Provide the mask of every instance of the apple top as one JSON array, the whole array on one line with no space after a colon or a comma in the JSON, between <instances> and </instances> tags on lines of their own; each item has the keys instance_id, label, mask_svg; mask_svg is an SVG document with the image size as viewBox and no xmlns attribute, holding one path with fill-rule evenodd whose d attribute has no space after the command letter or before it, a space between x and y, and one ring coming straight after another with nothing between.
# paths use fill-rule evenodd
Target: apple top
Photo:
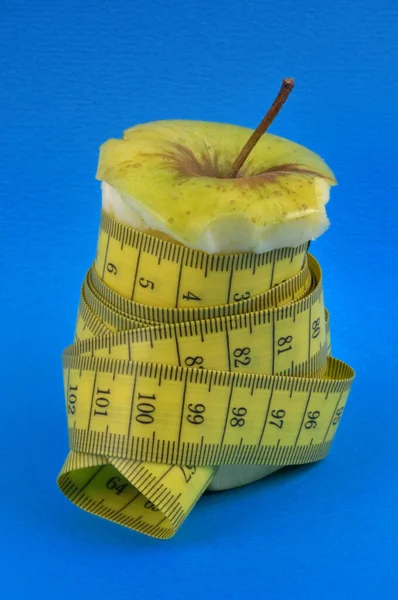
<instances>
[{"instance_id":1,"label":"apple top","mask_svg":"<svg viewBox=\"0 0 398 600\"><path fill-rule=\"evenodd\" d=\"M122 139L110 139L101 146L97 174L97 178L106 182L131 199L136 210L150 227L163 231L188 246L209 251L209 238L214 242L212 251L225 251L219 238L240 235L246 240L243 250L260 252L270 249L270 239L274 238L271 245L277 247L300 244L319 235L325 230L325 205L329 197L329 188L336 183L333 173L319 156L302 146L286 139L266 133L257 144L235 178L229 178L228 174L237 155L252 133L251 129L228 124L194 121L173 120L152 122L130 128L125 131Z\"/></svg>"}]
</instances>

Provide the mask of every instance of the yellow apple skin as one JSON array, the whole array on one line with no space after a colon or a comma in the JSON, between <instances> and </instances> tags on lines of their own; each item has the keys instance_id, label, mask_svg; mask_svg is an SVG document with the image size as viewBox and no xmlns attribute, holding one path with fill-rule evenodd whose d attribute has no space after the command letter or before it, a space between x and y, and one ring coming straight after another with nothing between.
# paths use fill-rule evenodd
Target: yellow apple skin
<instances>
[{"instance_id":1,"label":"yellow apple skin","mask_svg":"<svg viewBox=\"0 0 398 600\"><path fill-rule=\"evenodd\" d=\"M122 201L142 222L145 227L168 234L174 239L188 246L208 252L252 251L262 252L285 246L297 246L322 234L328 226L325 205L329 198L329 188L336 183L333 173L319 156L294 142L266 133L255 147L236 178L228 178L232 164L252 132L251 129L228 124L194 121L173 120L152 122L130 128L125 131L122 139L110 139L101 146L97 177L117 191Z\"/></svg>"}]
</instances>

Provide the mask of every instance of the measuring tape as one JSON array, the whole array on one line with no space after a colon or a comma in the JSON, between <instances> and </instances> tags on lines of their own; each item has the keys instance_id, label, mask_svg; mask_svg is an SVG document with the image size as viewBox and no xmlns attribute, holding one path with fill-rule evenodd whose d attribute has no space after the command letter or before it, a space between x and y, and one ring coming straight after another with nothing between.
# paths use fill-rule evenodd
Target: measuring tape
<instances>
[{"instance_id":1,"label":"measuring tape","mask_svg":"<svg viewBox=\"0 0 398 600\"><path fill-rule=\"evenodd\" d=\"M352 368L330 356L329 321L324 307L321 270L315 259L307 253L307 245L259 254L210 255L143 233L119 223L102 212L96 260L83 282L74 343L65 350L63 359L70 451L58 478L59 487L70 500L85 510L155 537L168 538L174 534L210 482L220 465L233 464L293 465L319 460L327 454L339 423L354 375Z\"/></svg>"}]
</instances>

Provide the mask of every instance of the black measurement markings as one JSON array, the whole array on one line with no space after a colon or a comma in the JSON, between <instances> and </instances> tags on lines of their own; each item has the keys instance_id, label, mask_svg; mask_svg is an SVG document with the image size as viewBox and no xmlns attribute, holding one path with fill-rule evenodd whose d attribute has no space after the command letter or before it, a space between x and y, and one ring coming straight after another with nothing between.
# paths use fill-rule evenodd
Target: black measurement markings
<instances>
[{"instance_id":1,"label":"black measurement markings","mask_svg":"<svg viewBox=\"0 0 398 600\"><path fill-rule=\"evenodd\" d=\"M271 272L271 275L269 288L273 288L274 276L275 267L277 256L276 252L274 252L273 256Z\"/></svg>"},{"instance_id":2,"label":"black measurement markings","mask_svg":"<svg viewBox=\"0 0 398 600\"><path fill-rule=\"evenodd\" d=\"M272 401L274 389L274 383L272 383L269 400L265 417L260 437L257 445L260 446L262 441L267 423L267 421Z\"/></svg>"},{"instance_id":3,"label":"black measurement markings","mask_svg":"<svg viewBox=\"0 0 398 600\"><path fill-rule=\"evenodd\" d=\"M230 347L229 334L228 330L228 326L225 327L226 345L227 351L228 367L228 371L231 372L231 364ZM232 322L232 320L230 324L231 326Z\"/></svg>"},{"instance_id":4,"label":"black measurement markings","mask_svg":"<svg viewBox=\"0 0 398 600\"><path fill-rule=\"evenodd\" d=\"M106 447L108 443L108 437L109 429L109 425L106 425L105 435L104 438L103 443L105 446ZM118 455L119 439L118 437L118 442L117 446L116 455Z\"/></svg>"},{"instance_id":5,"label":"black measurement markings","mask_svg":"<svg viewBox=\"0 0 398 600\"><path fill-rule=\"evenodd\" d=\"M155 440L156 436L155 429L152 433L152 455L154 454L155 450ZM159 442L158 441L157 447L157 451L158 451ZM157 462L157 452L156 453L156 461L154 462Z\"/></svg>"},{"instance_id":6,"label":"black measurement markings","mask_svg":"<svg viewBox=\"0 0 398 600\"><path fill-rule=\"evenodd\" d=\"M133 300L135 292L135 288L136 286L140 260L142 251L142 238L140 238L140 242L138 251L138 255L136 265L136 269L135 273L134 278L131 295L131 300Z\"/></svg>"},{"instance_id":7,"label":"black measurement markings","mask_svg":"<svg viewBox=\"0 0 398 600\"><path fill-rule=\"evenodd\" d=\"M66 392L66 407L67 415L70 414L69 411L69 402L70 384L70 375L71 369L69 366L68 371L67 381ZM76 388L77 391L77 386L75 386Z\"/></svg>"},{"instance_id":8,"label":"black measurement markings","mask_svg":"<svg viewBox=\"0 0 398 600\"><path fill-rule=\"evenodd\" d=\"M154 504L156 501L158 504L159 494L159 488L162 492L162 490L167 489L161 481L166 477L171 470L179 467L175 465L170 465L164 472L160 477L156 477L149 472L150 480L147 484L146 482L144 487L141 487L141 492L146 498ZM149 496L153 491L155 488L155 495ZM159 505L157 508L160 509Z\"/></svg>"},{"instance_id":9,"label":"black measurement markings","mask_svg":"<svg viewBox=\"0 0 398 600\"><path fill-rule=\"evenodd\" d=\"M272 311L272 334L271 338L272 342L272 367L271 374L275 374L275 311Z\"/></svg>"},{"instance_id":10,"label":"black measurement markings","mask_svg":"<svg viewBox=\"0 0 398 600\"><path fill-rule=\"evenodd\" d=\"M93 408L94 398L96 394L95 390L96 390L97 370L95 372L93 384L92 395L90 404L90 408L88 421L87 430L90 431L91 421Z\"/></svg>"},{"instance_id":11,"label":"black measurement markings","mask_svg":"<svg viewBox=\"0 0 398 600\"><path fill-rule=\"evenodd\" d=\"M162 483L157 491L156 489L153 496L152 494L152 498L151 501L156 504L160 511L163 511L165 503L167 503L172 495L171 491L163 484ZM173 465L174 469L175 465Z\"/></svg>"},{"instance_id":12,"label":"black measurement markings","mask_svg":"<svg viewBox=\"0 0 398 600\"><path fill-rule=\"evenodd\" d=\"M181 260L181 263L180 263L178 276L177 285L176 295L175 308L178 308L179 302L179 298L181 282L183 267L183 260Z\"/></svg>"},{"instance_id":13,"label":"black measurement markings","mask_svg":"<svg viewBox=\"0 0 398 600\"><path fill-rule=\"evenodd\" d=\"M117 514L122 512L136 500L141 494L142 493L138 491L128 502L117 510L114 514L117 515ZM129 483L131 482L128 483L131 485L133 485Z\"/></svg>"},{"instance_id":14,"label":"black measurement markings","mask_svg":"<svg viewBox=\"0 0 398 600\"><path fill-rule=\"evenodd\" d=\"M133 388L132 391L131 403L130 410L128 427L126 445L128 447L131 432L132 420L133 410L134 406L134 402L136 387L138 375L138 369L137 369L134 374Z\"/></svg>"},{"instance_id":15,"label":"black measurement markings","mask_svg":"<svg viewBox=\"0 0 398 600\"><path fill-rule=\"evenodd\" d=\"M178 336L176 330L175 332L174 338L175 342L177 356L178 364L181 368L181 362L179 345Z\"/></svg>"},{"instance_id":16,"label":"black measurement markings","mask_svg":"<svg viewBox=\"0 0 398 600\"><path fill-rule=\"evenodd\" d=\"M230 302L230 297L232 285L232 281L234 272L233 266L234 267L233 261L231 261L230 275L229 278L227 292L226 304L229 304Z\"/></svg>"},{"instance_id":17,"label":"black measurement markings","mask_svg":"<svg viewBox=\"0 0 398 600\"><path fill-rule=\"evenodd\" d=\"M310 361L311 357L311 351L312 331L312 302L309 302L309 317L308 336L308 362Z\"/></svg>"},{"instance_id":18,"label":"black measurement markings","mask_svg":"<svg viewBox=\"0 0 398 600\"><path fill-rule=\"evenodd\" d=\"M250 316L248 317L247 317L247 314L244 315L245 319L245 327L249 329L249 334L252 335L253 331L252 318L251 320ZM246 322L248 318L248 327L246 323Z\"/></svg>"},{"instance_id":19,"label":"black measurement markings","mask_svg":"<svg viewBox=\"0 0 398 600\"><path fill-rule=\"evenodd\" d=\"M162 259L162 255L161 251L159 251L160 242L161 242L160 238L157 238L156 241L154 248L154 253L156 257L157 255L158 261L158 267L161 263Z\"/></svg>"},{"instance_id":20,"label":"black measurement markings","mask_svg":"<svg viewBox=\"0 0 398 600\"><path fill-rule=\"evenodd\" d=\"M86 489L89 484L95 479L104 468L107 465L101 465L99 469L88 479L82 487L78 489L78 490L73 497L73 501L74 500L82 493L84 489Z\"/></svg>"},{"instance_id":21,"label":"black measurement markings","mask_svg":"<svg viewBox=\"0 0 398 600\"><path fill-rule=\"evenodd\" d=\"M224 425L222 436L220 444L221 446L223 445L226 432L226 430L228 423L230 407L234 388L233 381L230 386L230 390L229 394L225 420Z\"/></svg>"},{"instance_id":22,"label":"black measurement markings","mask_svg":"<svg viewBox=\"0 0 398 600\"><path fill-rule=\"evenodd\" d=\"M181 439L182 428L183 424L184 416L185 405L187 386L188 374L188 370L185 375L183 393L182 398L182 402L180 418L180 422L178 435L177 444L177 456L179 456Z\"/></svg>"},{"instance_id":23,"label":"black measurement markings","mask_svg":"<svg viewBox=\"0 0 398 600\"><path fill-rule=\"evenodd\" d=\"M300 436L302 428L303 425L307 414L307 409L311 398L312 392L312 390L310 389L306 403L303 413L303 415L296 439L294 445L297 446L298 440Z\"/></svg>"},{"instance_id":24,"label":"black measurement markings","mask_svg":"<svg viewBox=\"0 0 398 600\"><path fill-rule=\"evenodd\" d=\"M104 279L106 265L107 263L107 258L109 246L110 240L110 233L107 233L108 236L106 246L104 258L103 268L102 273L102 279Z\"/></svg>"},{"instance_id":25,"label":"black measurement markings","mask_svg":"<svg viewBox=\"0 0 398 600\"><path fill-rule=\"evenodd\" d=\"M323 441L325 444L325 442L331 426L336 415L337 410L343 394L345 392L341 392L339 396L336 404L331 418L327 429L324 437Z\"/></svg>"}]
</instances>

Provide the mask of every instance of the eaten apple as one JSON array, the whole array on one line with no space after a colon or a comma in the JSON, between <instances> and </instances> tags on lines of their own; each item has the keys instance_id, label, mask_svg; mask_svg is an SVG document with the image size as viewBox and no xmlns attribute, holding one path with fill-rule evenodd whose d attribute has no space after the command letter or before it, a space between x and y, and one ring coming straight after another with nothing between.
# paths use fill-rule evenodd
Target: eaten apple
<instances>
[{"instance_id":1,"label":"eaten apple","mask_svg":"<svg viewBox=\"0 0 398 600\"><path fill-rule=\"evenodd\" d=\"M122 139L110 139L101 146L97 177L102 183L103 209L117 220L138 229L208 253L252 252L261 253L284 247L295 247L319 237L329 226L325 206L328 201L330 186L337 184L333 173L319 156L301 145L277 136L267 133L257 141L235 176L230 177L239 152L253 133L251 129L234 125L201 121L171 120L152 122L134 126L125 131ZM219 468L209 488L214 491L236 487L257 480L275 471L278 467L230 465Z\"/></svg>"}]
</instances>

